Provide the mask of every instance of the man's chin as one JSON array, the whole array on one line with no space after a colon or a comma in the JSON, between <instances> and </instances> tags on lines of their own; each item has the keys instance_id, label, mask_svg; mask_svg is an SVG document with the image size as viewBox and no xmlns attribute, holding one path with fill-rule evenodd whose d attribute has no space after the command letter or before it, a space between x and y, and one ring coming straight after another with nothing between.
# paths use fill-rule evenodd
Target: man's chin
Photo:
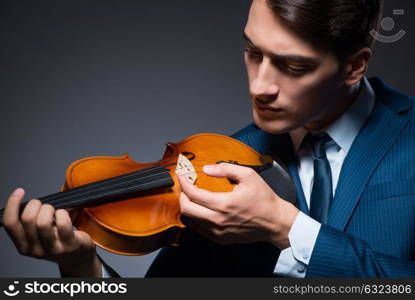
<instances>
[{"instance_id":1,"label":"man's chin","mask_svg":"<svg viewBox=\"0 0 415 300\"><path fill-rule=\"evenodd\" d=\"M295 129L295 125L294 127L293 124L289 124L286 120L266 120L262 119L255 115L255 112L254 115L254 121L257 126L264 131L265 131L272 134L280 134L289 132L294 129Z\"/></svg>"},{"instance_id":2,"label":"man's chin","mask_svg":"<svg viewBox=\"0 0 415 300\"><path fill-rule=\"evenodd\" d=\"M286 133L292 130L290 127L286 126L286 124L281 124L281 122L271 122L269 121L265 122L259 121L255 121L256 125L262 130L272 134L281 134Z\"/></svg>"}]
</instances>

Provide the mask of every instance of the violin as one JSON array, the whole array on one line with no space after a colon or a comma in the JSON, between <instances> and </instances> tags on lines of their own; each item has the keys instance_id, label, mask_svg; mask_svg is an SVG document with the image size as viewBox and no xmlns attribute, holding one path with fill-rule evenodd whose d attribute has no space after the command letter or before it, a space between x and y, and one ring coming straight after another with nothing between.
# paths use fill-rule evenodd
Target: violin
<instances>
[{"instance_id":1,"label":"violin","mask_svg":"<svg viewBox=\"0 0 415 300\"><path fill-rule=\"evenodd\" d=\"M161 160L148 163L135 162L126 154L122 156L103 156L87 157L74 162L67 168L65 183L57 193L38 198L43 203L47 203L58 209L76 210L73 224L76 228L89 234L96 245L110 252L125 255L143 255L154 251L164 246L180 244L180 236L186 226L181 219L179 202L180 188L178 176L185 175L200 188L215 192L231 192L236 184L231 179L208 176L201 170L205 164L220 163L231 163L252 168L260 174L272 174L271 169L278 173L272 180L268 177L267 182L278 194L288 201L295 202L295 190L291 180L282 167L273 168L274 160L269 156L260 154L242 142L227 136L213 133L200 133L186 138L178 143L167 142L165 151ZM2 220L4 209L0 209L0 220ZM22 211L27 202L21 204Z\"/></svg>"}]
</instances>

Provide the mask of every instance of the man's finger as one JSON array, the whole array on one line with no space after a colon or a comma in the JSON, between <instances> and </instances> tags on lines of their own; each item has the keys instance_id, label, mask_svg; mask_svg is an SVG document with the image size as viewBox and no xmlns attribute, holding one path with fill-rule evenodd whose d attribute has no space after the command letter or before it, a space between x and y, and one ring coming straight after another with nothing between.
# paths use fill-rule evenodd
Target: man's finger
<instances>
[{"instance_id":1,"label":"man's finger","mask_svg":"<svg viewBox=\"0 0 415 300\"><path fill-rule=\"evenodd\" d=\"M224 204L226 204L229 199L229 193L221 192L213 192L200 188L193 184L184 176L179 176L179 180L181 187L181 191L187 195L190 200L209 209L217 211L223 211Z\"/></svg>"},{"instance_id":2,"label":"man's finger","mask_svg":"<svg viewBox=\"0 0 415 300\"><path fill-rule=\"evenodd\" d=\"M10 196L7 201L6 206L4 211L3 220L2 220L4 225L10 227L19 223L20 223L20 205L24 197L25 193L25 191L21 188L17 188Z\"/></svg>"},{"instance_id":3,"label":"man's finger","mask_svg":"<svg viewBox=\"0 0 415 300\"><path fill-rule=\"evenodd\" d=\"M58 209L55 213L55 223L57 227L60 241L64 244L67 244L72 242L75 237L72 225L72 222L69 214L67 210L62 209Z\"/></svg>"},{"instance_id":4,"label":"man's finger","mask_svg":"<svg viewBox=\"0 0 415 300\"><path fill-rule=\"evenodd\" d=\"M219 164L209 165L205 165L203 168L204 173L210 176L219 177L226 177L234 180L238 183L243 182L248 178L257 173L251 168L234 164L228 163L221 163Z\"/></svg>"},{"instance_id":5,"label":"man's finger","mask_svg":"<svg viewBox=\"0 0 415 300\"><path fill-rule=\"evenodd\" d=\"M24 251L27 248L25 232L22 225L20 221L20 205L24 198L25 192L22 188L18 188L12 193L8 199L5 209L3 217L3 223L6 230L16 246L20 251Z\"/></svg>"},{"instance_id":6,"label":"man's finger","mask_svg":"<svg viewBox=\"0 0 415 300\"><path fill-rule=\"evenodd\" d=\"M206 221L209 221L210 223L214 223L217 216L217 212L193 202L192 202L186 194L182 192L180 195L179 200L181 212L183 215L188 217Z\"/></svg>"},{"instance_id":7,"label":"man's finger","mask_svg":"<svg viewBox=\"0 0 415 300\"><path fill-rule=\"evenodd\" d=\"M57 238L55 233L53 221L55 210L52 205L46 204L41 206L37 217L36 224L38 229L38 233L40 241L44 249L48 252L54 248Z\"/></svg>"},{"instance_id":8,"label":"man's finger","mask_svg":"<svg viewBox=\"0 0 415 300\"><path fill-rule=\"evenodd\" d=\"M36 255L41 255L43 252L43 248L41 245L39 238L36 224L37 216L42 205L40 201L36 199L33 199L28 202L23 211L21 217L21 223L23 227L26 234L26 238L28 242L30 248L30 252Z\"/></svg>"},{"instance_id":9,"label":"man's finger","mask_svg":"<svg viewBox=\"0 0 415 300\"><path fill-rule=\"evenodd\" d=\"M74 232L75 240L80 244L82 248L86 250L91 248L95 245L94 244L90 236L86 232L79 230L75 230Z\"/></svg>"}]
</instances>

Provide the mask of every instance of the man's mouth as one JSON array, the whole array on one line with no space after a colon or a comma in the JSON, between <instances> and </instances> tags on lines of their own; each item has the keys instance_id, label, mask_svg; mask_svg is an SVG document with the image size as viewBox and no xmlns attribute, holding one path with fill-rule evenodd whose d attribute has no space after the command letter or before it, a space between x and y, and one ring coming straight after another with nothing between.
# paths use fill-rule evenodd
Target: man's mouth
<instances>
[{"instance_id":1,"label":"man's mouth","mask_svg":"<svg viewBox=\"0 0 415 300\"><path fill-rule=\"evenodd\" d=\"M264 105L260 104L255 98L255 104L258 109L258 110L263 111L275 112L282 111L282 109L280 108L276 108L269 106Z\"/></svg>"}]
</instances>

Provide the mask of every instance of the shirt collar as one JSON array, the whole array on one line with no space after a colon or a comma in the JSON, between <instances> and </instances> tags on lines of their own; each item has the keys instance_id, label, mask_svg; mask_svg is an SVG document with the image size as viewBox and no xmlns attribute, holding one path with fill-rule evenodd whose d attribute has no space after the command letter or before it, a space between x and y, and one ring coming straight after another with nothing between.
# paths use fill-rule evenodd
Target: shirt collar
<instances>
[{"instance_id":1,"label":"shirt collar","mask_svg":"<svg viewBox=\"0 0 415 300\"><path fill-rule=\"evenodd\" d=\"M359 93L355 101L339 118L323 129L342 150L348 153L354 140L358 134L363 125L370 115L375 105L375 94L369 82L365 76L361 81L361 85ZM308 132L308 130L302 127L289 132L294 146L295 153L297 153L303 139Z\"/></svg>"}]
</instances>

